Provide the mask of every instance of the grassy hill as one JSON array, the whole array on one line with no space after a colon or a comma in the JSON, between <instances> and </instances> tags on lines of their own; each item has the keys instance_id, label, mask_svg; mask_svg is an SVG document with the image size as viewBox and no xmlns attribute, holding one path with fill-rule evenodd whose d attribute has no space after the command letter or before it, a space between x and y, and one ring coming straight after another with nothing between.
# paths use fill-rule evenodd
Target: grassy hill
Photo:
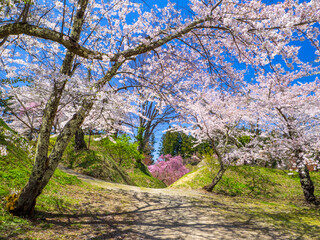
<instances>
[{"instance_id":1,"label":"grassy hill","mask_svg":"<svg viewBox=\"0 0 320 240\"><path fill-rule=\"evenodd\" d=\"M17 192L24 186L28 179L32 168L32 156L34 153L32 144L17 134L12 130L0 119L0 146L2 150L2 154L0 156L0 236L7 240L6 236L10 236L25 230L31 227L31 223L25 219L11 216L6 210L6 196L12 193ZM82 186L82 182L75 177L68 175L60 170L56 170L54 176L45 189L43 194L38 199L36 211L52 210L57 209L57 202L61 206L74 201L71 196L61 195L60 193L67 187L73 186L78 187Z\"/></svg>"},{"instance_id":2,"label":"grassy hill","mask_svg":"<svg viewBox=\"0 0 320 240\"><path fill-rule=\"evenodd\" d=\"M255 166L230 166L219 183L215 187L213 191L216 193L220 193L232 196L251 196L257 198L263 198L286 199L296 200L298 199L303 200L303 195L298 174L299 173L283 170L266 168ZM219 166L216 164L209 164L195 169L171 185L170 188L177 188L198 189L203 187L211 182L214 175L218 172ZM311 172L310 174L315 186L315 192L316 196L320 196L320 172Z\"/></svg>"},{"instance_id":3,"label":"grassy hill","mask_svg":"<svg viewBox=\"0 0 320 240\"><path fill-rule=\"evenodd\" d=\"M84 239L90 235L94 236L107 236L118 229L118 223L125 223L134 216L128 210L132 205L132 199L125 195L121 191L117 192L92 186L57 169L53 177L37 200L35 217L32 221L12 216L6 210L6 196L22 188L29 176L32 166L33 146L10 129L0 120L0 147L2 155L0 155L0 239ZM295 232L308 239L314 239L318 236L320 223L320 208L304 205L298 179L296 175L289 176L286 171L244 166L242 167L231 167L222 181L214 191L225 194L212 195L211 207L229 220L234 222L245 221L249 218L256 222L271 224L282 231ZM81 151L71 157L66 155L64 161L71 164L73 168L93 174L98 174L95 170L108 153L103 142L95 142L88 151ZM217 166L204 166L186 175L171 186L171 188L199 188L211 181L212 171L217 171ZM149 184L157 181L147 178L148 173L143 165L138 165L128 158L120 163L116 161L109 163L117 165L111 168L117 173L116 166L130 180L135 184ZM312 177L319 197L319 173L312 173ZM73 143L71 143L66 153L70 155ZM106 173L102 171L101 176L109 177ZM153 197L157 201L156 207L159 208L157 198ZM146 210L142 207L141 212Z\"/></svg>"},{"instance_id":4,"label":"grassy hill","mask_svg":"<svg viewBox=\"0 0 320 240\"><path fill-rule=\"evenodd\" d=\"M121 136L113 142L107 138L97 141L93 141L91 138L89 149L76 152L74 150L74 138L69 144L63 156L62 162L65 166L73 169L81 173L97 178L111 182L132 185L141 187L160 188L166 187L166 185L161 181L152 176L145 165L139 162L138 160L142 160L143 156L138 153L136 144L130 142L129 138L125 136ZM88 136L84 139L88 142ZM53 138L51 142L55 142Z\"/></svg>"},{"instance_id":5,"label":"grassy hill","mask_svg":"<svg viewBox=\"0 0 320 240\"><path fill-rule=\"evenodd\" d=\"M305 203L298 173L276 169L272 169L254 166L231 166L226 172L221 181L215 187L211 195L217 199L217 203L213 202L213 206L231 219L239 219L239 214L243 214L256 221L273 224L277 228L284 232L300 232L301 238L297 239L319 239L320 219L320 210L319 206L309 205ZM174 189L200 189L212 181L213 176L217 173L219 168L217 164L203 165L195 169L168 187ZM320 200L320 172L311 172L310 174L315 186L315 195Z\"/></svg>"},{"instance_id":6,"label":"grassy hill","mask_svg":"<svg viewBox=\"0 0 320 240\"><path fill-rule=\"evenodd\" d=\"M6 208L6 197L11 194L20 190L26 183L31 172L33 162L32 158L34 154L34 143L28 141L17 134L11 129L0 119L0 149L1 153L0 158L0 240L7 239L75 239L71 236L79 236L83 232L87 233L87 227L83 227L81 222L85 223L97 218L98 213L102 223L113 220L114 216L108 213L114 213L124 211L128 208L130 201L126 196L97 187L83 182L76 177L66 173L57 169L52 178L41 195L37 198L37 202L35 210L35 217L31 220L17 217L10 215ZM101 232L101 224L92 224L92 233ZM103 229L108 234L115 230L110 226L105 225ZM92 150L86 153L81 154L91 159ZM117 216L117 221L124 221L125 216ZM74 223L70 218L78 220ZM24 238L20 238L21 234Z\"/></svg>"}]
</instances>

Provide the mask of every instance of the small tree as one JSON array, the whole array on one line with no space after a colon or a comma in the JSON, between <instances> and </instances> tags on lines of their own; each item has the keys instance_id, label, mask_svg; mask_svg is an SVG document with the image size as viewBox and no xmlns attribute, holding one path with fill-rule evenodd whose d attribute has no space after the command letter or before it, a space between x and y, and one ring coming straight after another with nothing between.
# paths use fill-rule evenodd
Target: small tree
<instances>
[{"instance_id":1,"label":"small tree","mask_svg":"<svg viewBox=\"0 0 320 240\"><path fill-rule=\"evenodd\" d=\"M170 128L165 132L166 133L162 135L160 143L160 148L159 152L161 155L165 155L169 154L173 156L175 156L181 154L181 146L182 142L181 139L181 135L179 132L171 131L170 132Z\"/></svg>"},{"instance_id":2,"label":"small tree","mask_svg":"<svg viewBox=\"0 0 320 240\"><path fill-rule=\"evenodd\" d=\"M115 138L109 138L107 137L101 140L100 143L104 148L109 157L116 162L120 166L128 168L132 167L131 164L135 162L133 160L137 161L136 162L136 163L140 163L143 158L143 154L140 153L137 148L138 144L132 142L130 137L128 135L125 134L118 136Z\"/></svg>"},{"instance_id":3,"label":"small tree","mask_svg":"<svg viewBox=\"0 0 320 240\"><path fill-rule=\"evenodd\" d=\"M183 164L183 160L181 156L177 156L173 157L169 154L165 155L161 155L158 159L157 162L153 165L148 166L148 168L151 174L162 181L167 185L170 185L176 181L184 175L190 171L190 170L186 168Z\"/></svg>"},{"instance_id":4,"label":"small tree","mask_svg":"<svg viewBox=\"0 0 320 240\"><path fill-rule=\"evenodd\" d=\"M178 131L180 132L175 131L170 126L162 137L160 143L160 148L159 152L161 155L165 155L169 154L175 156L179 155L183 157L184 161L186 162L191 159L192 156L199 154L201 155L209 150L209 147L207 142L202 143L198 144L196 139L193 136L185 134L184 132Z\"/></svg>"},{"instance_id":5,"label":"small tree","mask_svg":"<svg viewBox=\"0 0 320 240\"><path fill-rule=\"evenodd\" d=\"M249 143L245 141L241 141L241 136L244 134L240 127L244 124L250 123L250 113L246 107L246 98L240 95L228 93L222 93L220 89L216 88L209 88L205 87L192 94L191 93L183 97L181 101L177 106L181 114L181 123L189 127L182 127L176 126L175 129L190 134L197 140L199 144L203 142L209 142L213 153L217 157L220 167L218 172L213 179L212 183L204 187L207 191L212 191L215 186L221 179L230 164L243 163L244 160L249 161L249 159L245 157L245 151L251 151L249 147ZM254 141L250 141L250 145L254 143Z\"/></svg>"}]
</instances>

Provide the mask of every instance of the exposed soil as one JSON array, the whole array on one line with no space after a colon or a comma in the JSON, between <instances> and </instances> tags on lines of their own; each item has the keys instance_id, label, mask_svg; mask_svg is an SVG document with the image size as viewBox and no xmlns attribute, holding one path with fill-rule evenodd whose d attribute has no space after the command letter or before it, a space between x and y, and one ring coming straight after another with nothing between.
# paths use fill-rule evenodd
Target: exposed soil
<instances>
[{"instance_id":1,"label":"exposed soil","mask_svg":"<svg viewBox=\"0 0 320 240\"><path fill-rule=\"evenodd\" d=\"M218 196L199 191L167 189L150 189L105 182L75 172L69 169L60 167L65 171L76 176L84 181L101 188L90 192L72 187L66 191L74 192L74 197L78 199L78 203L74 206L74 210L65 212L62 205L60 213L52 213L42 212L34 222L34 227L31 231L18 235L9 237L9 239L103 239L162 239L166 240L173 239L190 239L194 240L201 239L231 239L235 240L242 239L306 239L302 236L291 233L283 233L264 223L253 220L252 216L237 212L238 209L233 208L226 203L217 200ZM225 214L220 210L223 206L228 207L229 211L234 211L234 215Z\"/></svg>"}]
</instances>

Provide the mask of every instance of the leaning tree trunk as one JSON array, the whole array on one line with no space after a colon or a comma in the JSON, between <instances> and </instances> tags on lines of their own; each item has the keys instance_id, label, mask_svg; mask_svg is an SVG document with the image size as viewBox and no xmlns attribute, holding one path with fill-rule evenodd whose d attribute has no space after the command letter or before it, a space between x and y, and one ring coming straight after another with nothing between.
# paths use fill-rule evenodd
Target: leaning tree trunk
<instances>
[{"instance_id":1,"label":"leaning tree trunk","mask_svg":"<svg viewBox=\"0 0 320 240\"><path fill-rule=\"evenodd\" d=\"M57 106L52 103L52 99L49 99L45 112L50 114L44 115L43 121L38 139L36 156L35 157L35 161L31 175L28 182L19 195L14 194L9 196L7 205L8 209L13 215L29 217L33 215L33 211L36 203L36 200L52 176L60 161L69 141L74 135L77 129L79 129L85 118L89 113L92 108L94 100L84 100L79 110L73 116L64 127L57 139L52 151L48 158L47 156L50 136L50 131L52 126L55 113L52 109ZM107 82L111 80L123 63L124 62L116 62L102 79L97 86L97 89L101 89L105 84Z\"/></svg>"},{"instance_id":2,"label":"leaning tree trunk","mask_svg":"<svg viewBox=\"0 0 320 240\"><path fill-rule=\"evenodd\" d=\"M50 178L47 181L44 177L49 166L48 149L51 129L55 116L61 96L62 90L61 88L59 89L55 89L47 103L46 107L43 114L42 123L39 134L37 142L34 165L28 182L22 190L19 195L15 194L9 197L7 206L9 211L14 215L21 216L32 216L37 197L38 197L42 190L46 185Z\"/></svg>"},{"instance_id":3,"label":"leaning tree trunk","mask_svg":"<svg viewBox=\"0 0 320 240\"><path fill-rule=\"evenodd\" d=\"M211 192L213 189L218 183L221 179L223 175L227 168L223 165L225 164L220 164L220 168L217 174L214 178L212 182L202 188L206 190L206 191Z\"/></svg>"},{"instance_id":4,"label":"leaning tree trunk","mask_svg":"<svg viewBox=\"0 0 320 240\"><path fill-rule=\"evenodd\" d=\"M316 199L314 193L314 185L310 177L309 171L306 165L302 165L304 166L298 168L299 175L300 179L301 187L302 187L305 199L308 203L316 204Z\"/></svg>"},{"instance_id":5,"label":"leaning tree trunk","mask_svg":"<svg viewBox=\"0 0 320 240\"><path fill-rule=\"evenodd\" d=\"M33 213L37 198L47 184L54 172L70 139L74 134L77 128L79 128L84 119L84 113L93 106L87 103L85 107L80 108L78 112L73 117L65 126L61 133L58 137L55 145L49 157L48 156L48 152L50 135L61 97L67 80L64 81L55 83L52 94L50 96L43 113L42 121L37 142L34 165L28 182L18 195L16 194L9 196L7 205L8 209L13 215L31 217ZM89 0L78 0L78 6L71 32L71 39L76 42L79 41L84 21L84 16ZM68 50L64 59L61 69L62 74L71 76L74 71L71 71L75 55Z\"/></svg>"},{"instance_id":6,"label":"leaning tree trunk","mask_svg":"<svg viewBox=\"0 0 320 240\"><path fill-rule=\"evenodd\" d=\"M213 189L218 183L222 178L223 175L227 169L227 166L224 164L223 159L223 158L220 151L219 151L215 145L215 141L212 139L211 138L211 142L213 150L213 151L217 156L220 166L220 168L217 174L214 178L212 182L210 184L203 187L206 191L211 192Z\"/></svg>"},{"instance_id":7,"label":"leaning tree trunk","mask_svg":"<svg viewBox=\"0 0 320 240\"><path fill-rule=\"evenodd\" d=\"M74 150L77 151L86 150L87 148L86 143L84 139L84 133L82 129L83 128L80 128L76 131L75 136L75 143Z\"/></svg>"},{"instance_id":8,"label":"leaning tree trunk","mask_svg":"<svg viewBox=\"0 0 320 240\"><path fill-rule=\"evenodd\" d=\"M314 186L312 181L310 177L309 171L306 164L305 164L303 160L300 156L303 151L300 149L296 149L295 154L296 162L298 170L300 181L301 186L303 191L306 202L313 204L317 204L316 199L314 195Z\"/></svg>"},{"instance_id":9,"label":"leaning tree trunk","mask_svg":"<svg viewBox=\"0 0 320 240\"><path fill-rule=\"evenodd\" d=\"M36 162L34 166L30 177L28 182L19 195L11 195L8 199L9 201L7 206L9 211L14 215L21 216L32 217L37 198L40 194L49 181L58 165L70 139L73 137L76 131L81 125L89 111L91 110L93 103L92 101L88 102L89 103L84 103L77 113L72 117L70 121L66 124L62 131L59 135L56 142L50 155L41 161ZM39 158L39 154L35 156Z\"/></svg>"}]
</instances>

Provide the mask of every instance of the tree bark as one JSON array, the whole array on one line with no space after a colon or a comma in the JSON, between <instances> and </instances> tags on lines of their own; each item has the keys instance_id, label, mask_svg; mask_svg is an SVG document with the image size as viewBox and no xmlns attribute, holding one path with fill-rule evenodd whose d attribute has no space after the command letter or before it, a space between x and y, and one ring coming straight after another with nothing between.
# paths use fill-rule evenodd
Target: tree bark
<instances>
[{"instance_id":1,"label":"tree bark","mask_svg":"<svg viewBox=\"0 0 320 240\"><path fill-rule=\"evenodd\" d=\"M8 209L13 215L29 217L32 217L37 198L49 181L55 170L70 139L74 134L76 129L79 128L84 119L83 114L87 112L88 109L91 109L92 105L85 103L85 107L80 109L66 125L57 139L56 143L49 157L48 156L48 151L50 135L60 100L66 84L67 80L55 83L53 91L49 98L43 113L42 123L40 129L36 149L34 165L29 179L26 185L16 197L11 197L12 202L7 203L11 207ZM76 16L71 33L71 37L75 42L79 41L84 21L84 14L88 4L88 0L79 0ZM67 50L61 69L61 73L65 75L72 75L71 71L75 55L75 54Z\"/></svg>"},{"instance_id":2,"label":"tree bark","mask_svg":"<svg viewBox=\"0 0 320 240\"><path fill-rule=\"evenodd\" d=\"M223 175L227 168L222 164L220 164L220 168L217 174L214 178L212 182L209 184L203 187L203 189L209 192L211 192L213 189L218 183L221 179Z\"/></svg>"},{"instance_id":3,"label":"tree bark","mask_svg":"<svg viewBox=\"0 0 320 240\"><path fill-rule=\"evenodd\" d=\"M300 181L301 186L303 191L306 202L313 204L317 204L316 199L314 195L314 185L310 177L309 171L306 164L304 163L303 159L301 159L300 155L302 152L302 150L298 148L298 149L295 150L295 154L296 162L298 170Z\"/></svg>"},{"instance_id":4,"label":"tree bark","mask_svg":"<svg viewBox=\"0 0 320 240\"><path fill-rule=\"evenodd\" d=\"M59 135L51 153L45 160L45 164L34 165L31 175L28 182L16 199L13 198L12 201L15 201L10 205L14 205L9 210L12 214L17 216L32 217L33 215L37 197L38 197L51 178L60 161L69 141L74 135L77 130L81 125L88 113L91 109L93 105L93 101L85 102L80 109L71 119L65 126L62 131Z\"/></svg>"},{"instance_id":5,"label":"tree bark","mask_svg":"<svg viewBox=\"0 0 320 240\"><path fill-rule=\"evenodd\" d=\"M82 129L83 128L80 128L76 131L75 136L75 143L74 150L77 151L86 150L87 148L86 143L84 139L84 133Z\"/></svg>"},{"instance_id":6,"label":"tree bark","mask_svg":"<svg viewBox=\"0 0 320 240\"><path fill-rule=\"evenodd\" d=\"M305 165L302 167L298 168L299 175L300 179L301 187L302 187L305 199L308 203L316 204L317 203L316 200L314 193L314 185L310 177L309 171L306 165Z\"/></svg>"}]
</instances>

